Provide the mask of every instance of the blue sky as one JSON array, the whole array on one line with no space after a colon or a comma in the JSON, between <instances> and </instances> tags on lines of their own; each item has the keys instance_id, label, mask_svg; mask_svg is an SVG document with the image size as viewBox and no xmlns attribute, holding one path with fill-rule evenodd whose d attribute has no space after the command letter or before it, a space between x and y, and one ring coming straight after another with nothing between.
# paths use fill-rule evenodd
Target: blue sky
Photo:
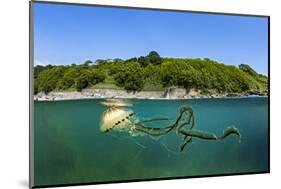
<instances>
[{"instance_id":1,"label":"blue sky","mask_svg":"<svg viewBox=\"0 0 281 189\"><path fill-rule=\"evenodd\" d=\"M87 60L95 61L96 59L119 58L125 59L148 54L149 51L155 50L163 57L192 58L209 58L225 64L236 65L243 63L248 64L254 68L257 72L267 75L268 67L268 55L267 51L268 47L267 18L259 17L249 17L206 14L175 12L166 12L154 10L145 10L114 8L110 8L87 6L35 3L34 14L34 52L35 64L50 64L63 65L75 63L80 64Z\"/></svg>"}]
</instances>

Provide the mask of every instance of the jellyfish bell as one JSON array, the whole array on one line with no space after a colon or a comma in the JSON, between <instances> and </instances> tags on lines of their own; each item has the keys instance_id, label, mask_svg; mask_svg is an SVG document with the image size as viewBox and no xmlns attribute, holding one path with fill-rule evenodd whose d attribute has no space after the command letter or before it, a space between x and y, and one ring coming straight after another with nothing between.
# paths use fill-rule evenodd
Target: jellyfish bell
<instances>
[{"instance_id":1,"label":"jellyfish bell","mask_svg":"<svg viewBox=\"0 0 281 189\"><path fill-rule=\"evenodd\" d=\"M113 99L107 99L104 101L100 102L100 104L101 104L108 107L131 107L132 105L132 103L131 102L127 100Z\"/></svg>"},{"instance_id":2,"label":"jellyfish bell","mask_svg":"<svg viewBox=\"0 0 281 189\"><path fill-rule=\"evenodd\" d=\"M117 131L128 130L132 127L132 117L134 114L132 110L112 107L103 112L100 125L100 131L105 133L110 131L113 130Z\"/></svg>"},{"instance_id":3,"label":"jellyfish bell","mask_svg":"<svg viewBox=\"0 0 281 189\"><path fill-rule=\"evenodd\" d=\"M109 108L105 110L102 115L100 126L100 131L103 132L108 132L111 130L120 131L124 130L128 131L133 124L132 121L132 117L134 114L134 112L127 108L132 106L132 102L131 104L130 101L126 100L114 99L107 99L103 101L99 103L101 104L108 107Z\"/></svg>"}]
</instances>

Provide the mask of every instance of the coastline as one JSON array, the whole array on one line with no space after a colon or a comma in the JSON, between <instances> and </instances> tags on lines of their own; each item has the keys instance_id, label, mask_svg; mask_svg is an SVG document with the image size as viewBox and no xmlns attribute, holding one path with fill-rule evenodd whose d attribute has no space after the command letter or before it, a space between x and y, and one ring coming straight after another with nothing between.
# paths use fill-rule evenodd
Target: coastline
<instances>
[{"instance_id":1,"label":"coastline","mask_svg":"<svg viewBox=\"0 0 281 189\"><path fill-rule=\"evenodd\" d=\"M197 91L192 90L187 93L185 89L177 88L172 88L174 89L169 89L165 91L146 91L132 92L128 92L124 90L112 89L85 89L80 92L74 91L63 91L51 92L47 94L41 92L33 96L34 101L55 101L68 100L91 99L158 99L162 100L193 99L200 99L223 98L231 98L231 99L235 98L258 97L267 97L267 95L263 94L239 93L214 94L204 95Z\"/></svg>"}]
</instances>

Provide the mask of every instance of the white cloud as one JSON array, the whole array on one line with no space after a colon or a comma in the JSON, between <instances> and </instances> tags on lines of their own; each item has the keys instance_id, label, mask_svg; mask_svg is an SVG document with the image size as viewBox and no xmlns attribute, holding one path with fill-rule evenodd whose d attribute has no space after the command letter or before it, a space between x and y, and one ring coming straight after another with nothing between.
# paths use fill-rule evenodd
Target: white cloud
<instances>
[{"instance_id":1,"label":"white cloud","mask_svg":"<svg viewBox=\"0 0 281 189\"><path fill-rule=\"evenodd\" d=\"M53 64L48 61L43 61L35 59L34 62L34 66L40 65L43 66L47 66L45 65Z\"/></svg>"}]
</instances>

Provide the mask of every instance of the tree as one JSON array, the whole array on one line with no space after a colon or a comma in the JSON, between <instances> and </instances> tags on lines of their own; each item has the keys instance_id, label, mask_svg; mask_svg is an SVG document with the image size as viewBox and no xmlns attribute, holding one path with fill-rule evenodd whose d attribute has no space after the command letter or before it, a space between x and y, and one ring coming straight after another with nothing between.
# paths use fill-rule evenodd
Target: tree
<instances>
[{"instance_id":1,"label":"tree","mask_svg":"<svg viewBox=\"0 0 281 189\"><path fill-rule=\"evenodd\" d=\"M123 63L125 61L119 58L114 58L113 61L115 63Z\"/></svg>"},{"instance_id":2,"label":"tree","mask_svg":"<svg viewBox=\"0 0 281 189\"><path fill-rule=\"evenodd\" d=\"M107 61L103 59L97 59L95 62L95 64L99 65L107 63Z\"/></svg>"},{"instance_id":3,"label":"tree","mask_svg":"<svg viewBox=\"0 0 281 189\"><path fill-rule=\"evenodd\" d=\"M143 70L140 66L140 64L136 62L131 62L133 63L127 63L127 66L121 71L123 72L118 72L115 76L115 81L116 81L118 86L124 87L126 90L131 91L140 91L144 86L144 75Z\"/></svg>"},{"instance_id":4,"label":"tree","mask_svg":"<svg viewBox=\"0 0 281 189\"><path fill-rule=\"evenodd\" d=\"M90 74L91 74L89 79L90 79L91 84L95 85L96 84L104 81L106 77L105 73L102 71L97 69L93 69Z\"/></svg>"},{"instance_id":5,"label":"tree","mask_svg":"<svg viewBox=\"0 0 281 189\"><path fill-rule=\"evenodd\" d=\"M137 61L138 61L141 66L146 67L148 64L149 66L149 62L150 63L148 58L143 56L140 56Z\"/></svg>"},{"instance_id":6,"label":"tree","mask_svg":"<svg viewBox=\"0 0 281 189\"><path fill-rule=\"evenodd\" d=\"M86 88L89 84L89 80L87 76L86 75L82 75L78 77L75 81L75 87L77 91L82 91L82 89Z\"/></svg>"},{"instance_id":7,"label":"tree","mask_svg":"<svg viewBox=\"0 0 281 189\"><path fill-rule=\"evenodd\" d=\"M125 63L132 62L136 62L138 60L136 59L138 58L135 57L125 60Z\"/></svg>"},{"instance_id":8,"label":"tree","mask_svg":"<svg viewBox=\"0 0 281 189\"><path fill-rule=\"evenodd\" d=\"M258 76L257 72L254 71L254 69L252 69L249 65L245 64L241 64L239 65L239 69L240 69L245 72L253 76Z\"/></svg>"},{"instance_id":9,"label":"tree","mask_svg":"<svg viewBox=\"0 0 281 189\"><path fill-rule=\"evenodd\" d=\"M155 51L152 51L145 57L149 60L147 61L155 65L158 65L162 63L162 60L159 54Z\"/></svg>"},{"instance_id":10,"label":"tree","mask_svg":"<svg viewBox=\"0 0 281 189\"><path fill-rule=\"evenodd\" d=\"M161 80L164 87L176 86L178 83L179 70L177 66L177 64L173 64L172 62L167 62L166 64L162 66L161 73Z\"/></svg>"},{"instance_id":11,"label":"tree","mask_svg":"<svg viewBox=\"0 0 281 189\"><path fill-rule=\"evenodd\" d=\"M80 74L79 75L79 70L78 70L74 68L68 68L70 69L66 70L63 76L60 80L58 84L58 88L61 89L67 89L71 87L75 84L75 80Z\"/></svg>"},{"instance_id":12,"label":"tree","mask_svg":"<svg viewBox=\"0 0 281 189\"><path fill-rule=\"evenodd\" d=\"M100 82L104 81L105 77L105 74L102 72L96 69L91 70L87 69L88 70L83 70L79 76L75 79L75 87L77 91L80 91L85 88L91 85L94 85Z\"/></svg>"},{"instance_id":13,"label":"tree","mask_svg":"<svg viewBox=\"0 0 281 189\"><path fill-rule=\"evenodd\" d=\"M47 69L45 67L40 65L36 65L34 68L34 78L38 78L37 77L40 73L41 72L45 69Z\"/></svg>"},{"instance_id":14,"label":"tree","mask_svg":"<svg viewBox=\"0 0 281 189\"><path fill-rule=\"evenodd\" d=\"M195 76L197 75L194 68L189 64L188 64L181 62L170 62L163 65L162 74L162 82L165 87L174 86L178 86L183 87L187 89L193 87L197 87L199 84L200 79L197 77Z\"/></svg>"},{"instance_id":15,"label":"tree","mask_svg":"<svg viewBox=\"0 0 281 189\"><path fill-rule=\"evenodd\" d=\"M36 91L34 92L44 91L42 92L48 93L56 89L58 81L63 77L65 68L62 66L49 66L49 67L41 72L35 80Z\"/></svg>"},{"instance_id":16,"label":"tree","mask_svg":"<svg viewBox=\"0 0 281 189\"><path fill-rule=\"evenodd\" d=\"M91 74L89 70L83 70L79 76L75 79L75 87L77 91L80 91L85 88L88 87L89 83L90 85L91 78Z\"/></svg>"},{"instance_id":17,"label":"tree","mask_svg":"<svg viewBox=\"0 0 281 189\"><path fill-rule=\"evenodd\" d=\"M83 63L86 65L89 65L93 63L91 60L87 60Z\"/></svg>"}]
</instances>

